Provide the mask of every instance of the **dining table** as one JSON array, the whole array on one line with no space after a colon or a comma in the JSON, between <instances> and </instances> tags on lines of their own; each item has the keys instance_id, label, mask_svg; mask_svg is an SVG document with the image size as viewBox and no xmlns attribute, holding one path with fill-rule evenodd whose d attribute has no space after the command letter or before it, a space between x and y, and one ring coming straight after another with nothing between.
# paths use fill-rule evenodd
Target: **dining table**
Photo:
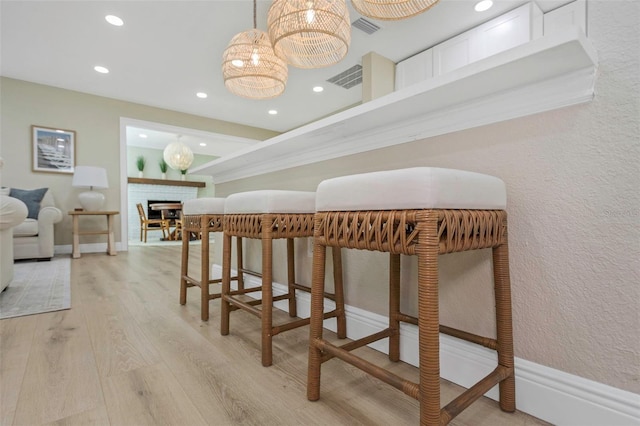
<instances>
[{"instance_id":1,"label":"dining table","mask_svg":"<svg viewBox=\"0 0 640 426\"><path fill-rule=\"evenodd\" d=\"M149 209L156 211L162 211L162 218L168 218L169 216L168 212L171 210L175 211L177 214L177 218L173 219L174 221L173 223L174 227L172 232L171 230L167 239L172 241L180 239L178 229L175 225L175 219L180 220L181 217L182 203L154 203L149 205Z\"/></svg>"}]
</instances>

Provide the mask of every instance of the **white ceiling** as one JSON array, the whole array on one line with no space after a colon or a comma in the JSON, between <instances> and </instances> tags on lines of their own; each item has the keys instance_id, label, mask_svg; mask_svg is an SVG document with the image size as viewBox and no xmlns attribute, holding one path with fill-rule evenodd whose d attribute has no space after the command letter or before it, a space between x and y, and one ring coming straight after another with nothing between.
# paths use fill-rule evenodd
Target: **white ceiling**
<instances>
[{"instance_id":1,"label":"white ceiling","mask_svg":"<svg viewBox=\"0 0 640 426\"><path fill-rule=\"evenodd\" d=\"M413 18L400 21L373 21L383 29L370 36L353 27L349 54L338 64L327 68L306 70L289 67L289 80L284 95L271 100L249 100L232 95L225 89L221 72L221 59L223 52L233 35L253 27L252 2L248 0L168 1L20 1L2 0L0 4L1 52L0 73L4 76L193 114L283 132L315 120L361 101L361 84L348 90L328 83L327 79L361 62L362 56L372 51L397 62L522 4L526 0L494 0L494 7L480 14L472 9L477 0L442 0L430 10ZM265 30L269 1L259 0L258 5L258 28ZM543 0L536 2L545 13L571 0ZM124 19L124 27L114 27L103 19L109 13ZM110 74L99 74L92 69L97 64L110 69ZM360 16L353 9L349 0L350 20L354 21ZM317 94L311 88L317 85L325 86L324 92ZM207 99L196 98L196 91L209 93ZM269 108L278 110L278 115L268 115ZM175 138L177 133L171 133L166 137Z\"/></svg>"}]
</instances>

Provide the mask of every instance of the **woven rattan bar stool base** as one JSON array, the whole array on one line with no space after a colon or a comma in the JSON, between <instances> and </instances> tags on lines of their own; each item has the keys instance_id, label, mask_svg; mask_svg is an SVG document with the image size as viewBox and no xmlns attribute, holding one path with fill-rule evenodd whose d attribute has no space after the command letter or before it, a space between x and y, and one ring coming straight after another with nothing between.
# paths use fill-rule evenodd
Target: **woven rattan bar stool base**
<instances>
[{"instance_id":1,"label":"woven rattan bar stool base","mask_svg":"<svg viewBox=\"0 0 640 426\"><path fill-rule=\"evenodd\" d=\"M210 285L221 283L222 278L210 279L210 245L209 234L213 232L223 232L224 198L201 198L184 202L182 214L182 247L180 289L180 304L185 306L187 299L187 289L193 287L200 287L201 311L201 321L209 321L209 302L220 297L220 292L211 294ZM200 279L189 274L189 266L190 238L192 234L198 236L201 241ZM230 279L238 281L238 288L244 288L242 270L242 244L239 238L237 242L238 275Z\"/></svg>"},{"instance_id":2,"label":"woven rattan bar stool base","mask_svg":"<svg viewBox=\"0 0 640 426\"><path fill-rule=\"evenodd\" d=\"M315 198L313 193L303 193L295 191L253 191L231 195L227 199L224 218L221 334L228 335L230 328L230 312L237 309L245 310L261 319L261 358L263 366L271 366L273 361L272 348L272 338L279 333L309 324L309 318L297 318L282 324L273 324L273 302L280 300L288 300L288 311L291 318L297 317L296 290L310 292L309 288L295 282L294 238L313 237L314 213L310 212L315 210ZM256 287L232 290L230 286L231 240L233 236L262 240L262 281L260 286ZM335 293L322 295L336 302L336 309L323 314L323 318L337 317L338 336L342 338L346 337L346 326L342 285L342 272L340 250L333 250ZM273 281L273 242L277 239L287 239L287 278L288 290L286 294L274 296L272 287ZM261 291L260 299L247 300L246 294ZM306 208L299 208L295 197L301 197ZM267 210L262 214L254 210ZM289 209L291 213L280 213Z\"/></svg>"},{"instance_id":3,"label":"woven rattan bar stool base","mask_svg":"<svg viewBox=\"0 0 640 426\"><path fill-rule=\"evenodd\" d=\"M318 211L315 218L314 233L314 249L307 395L309 400L319 400L321 364L334 358L347 362L417 399L420 404L421 425L437 425L446 424L495 385L499 384L501 410L515 412L515 385L507 231L506 194L503 182L496 178L477 181L463 172L453 180L441 179L441 169L419 168L402 173L384 172L335 179L321 183L317 192L319 209L350 210L346 211ZM322 326L325 256L325 247L334 247L388 252L390 256L389 299L389 328L339 347L323 339ZM489 248L493 250L493 264L497 335L494 339L439 325L438 274L438 254ZM439 333L445 333L497 351L498 359L496 369L442 408L440 398ZM419 382L415 383L398 376L357 356L351 351L381 339L389 337L389 360L399 361L400 321L418 325L419 341ZM418 279L418 314L417 319L400 311L400 255L417 255ZM377 201L372 197L379 195L384 200L404 206L416 202L421 190L425 191L420 201L427 205L459 204L463 207L493 205L499 209L447 209L429 208L417 209L357 210L358 205L374 207ZM451 181L456 186L462 180L461 190L475 196L465 203L451 198ZM357 194L366 187L377 188L374 196L345 197L343 193ZM478 197L478 190L490 193L485 197ZM389 185L375 185L381 180ZM448 198L445 202L438 194ZM425 185L437 186L424 189ZM415 182L415 191L410 190Z\"/></svg>"}]
</instances>

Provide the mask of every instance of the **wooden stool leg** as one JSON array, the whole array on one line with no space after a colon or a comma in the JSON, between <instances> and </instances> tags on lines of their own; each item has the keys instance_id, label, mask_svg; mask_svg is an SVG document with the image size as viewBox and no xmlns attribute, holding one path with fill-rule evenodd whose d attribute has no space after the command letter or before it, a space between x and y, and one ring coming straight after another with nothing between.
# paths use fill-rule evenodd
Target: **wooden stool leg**
<instances>
[{"instance_id":1,"label":"wooden stool leg","mask_svg":"<svg viewBox=\"0 0 640 426\"><path fill-rule=\"evenodd\" d=\"M515 412L515 385L512 317L510 282L508 248L507 242L497 247L493 248L493 257L495 296L496 310L498 364L511 369L511 375L499 383L499 390L500 408L504 411L511 412Z\"/></svg>"},{"instance_id":2,"label":"wooden stool leg","mask_svg":"<svg viewBox=\"0 0 640 426\"><path fill-rule=\"evenodd\" d=\"M221 335L229 335L229 330L230 303L226 299L230 292L231 264L231 245L232 239L230 235L223 233L223 266L222 275L221 298L221 327L220 329Z\"/></svg>"},{"instance_id":3,"label":"wooden stool leg","mask_svg":"<svg viewBox=\"0 0 640 426\"><path fill-rule=\"evenodd\" d=\"M272 317L273 295L272 290L272 243L271 232L268 226L263 225L262 230L262 296L261 294L262 302L261 318L262 320L262 365L266 367L272 365L272 328L273 324ZM265 218L263 223L269 222Z\"/></svg>"},{"instance_id":4,"label":"wooden stool leg","mask_svg":"<svg viewBox=\"0 0 640 426\"><path fill-rule=\"evenodd\" d=\"M338 338L342 339L346 338L346 318L344 306L343 276L342 263L341 248L337 247L331 247L332 254L333 266L334 288L334 294L337 313L336 322L337 320L337 334ZM326 252L324 256L326 257Z\"/></svg>"},{"instance_id":5,"label":"wooden stool leg","mask_svg":"<svg viewBox=\"0 0 640 426\"><path fill-rule=\"evenodd\" d=\"M209 234L207 230L207 224L204 217L202 219L202 228L201 232L203 236L201 242L201 285L200 283L201 291L201 321L208 321L209 317L209 284L210 276L209 253ZM190 238L184 238L183 241L188 241Z\"/></svg>"},{"instance_id":6,"label":"wooden stool leg","mask_svg":"<svg viewBox=\"0 0 640 426\"><path fill-rule=\"evenodd\" d=\"M186 305L187 286L187 282L185 278L188 274L189 245L188 239L183 239L182 244L181 272L180 283L180 305Z\"/></svg>"},{"instance_id":7,"label":"wooden stool leg","mask_svg":"<svg viewBox=\"0 0 640 426\"><path fill-rule=\"evenodd\" d=\"M295 291L295 263L294 238L287 238L287 266L288 288L288 293L289 313L290 317L297 317L297 309Z\"/></svg>"},{"instance_id":8,"label":"wooden stool leg","mask_svg":"<svg viewBox=\"0 0 640 426\"><path fill-rule=\"evenodd\" d=\"M437 217L430 217L422 223L424 227L420 232L418 245L415 250L418 257L418 301L419 353L419 370L420 380L419 387L420 421L421 425L440 425L440 385L439 352L438 262L439 240L437 232Z\"/></svg>"},{"instance_id":9,"label":"wooden stool leg","mask_svg":"<svg viewBox=\"0 0 640 426\"><path fill-rule=\"evenodd\" d=\"M307 399L314 402L320 398L320 379L321 359L322 353L319 347L319 342L322 338L324 303L325 271L326 247L317 243L314 240L312 275L310 319L309 355L308 366Z\"/></svg>"},{"instance_id":10,"label":"wooden stool leg","mask_svg":"<svg viewBox=\"0 0 640 426\"><path fill-rule=\"evenodd\" d=\"M389 327L391 331L391 334L389 338L389 359L392 361L399 361L400 357L399 351L400 335L400 323L399 319L400 309L400 254L390 254L389 279Z\"/></svg>"},{"instance_id":11,"label":"wooden stool leg","mask_svg":"<svg viewBox=\"0 0 640 426\"><path fill-rule=\"evenodd\" d=\"M236 259L237 267L237 274L238 290L243 290L244 288L243 260L243 254L242 237L238 236L236 239L237 261Z\"/></svg>"}]
</instances>

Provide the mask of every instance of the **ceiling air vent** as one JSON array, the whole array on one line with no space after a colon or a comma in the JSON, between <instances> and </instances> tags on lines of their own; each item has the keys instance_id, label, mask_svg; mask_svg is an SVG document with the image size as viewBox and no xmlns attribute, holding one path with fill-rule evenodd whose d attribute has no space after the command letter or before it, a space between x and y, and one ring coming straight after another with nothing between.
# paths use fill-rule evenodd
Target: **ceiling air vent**
<instances>
[{"instance_id":1,"label":"ceiling air vent","mask_svg":"<svg viewBox=\"0 0 640 426\"><path fill-rule=\"evenodd\" d=\"M354 66L332 77L327 80L329 82L337 85L346 89L348 89L361 83L362 81L362 65L354 65Z\"/></svg>"},{"instance_id":2,"label":"ceiling air vent","mask_svg":"<svg viewBox=\"0 0 640 426\"><path fill-rule=\"evenodd\" d=\"M381 29L382 28L378 26L374 23L366 19L361 17L352 23L352 26L370 35Z\"/></svg>"}]
</instances>

